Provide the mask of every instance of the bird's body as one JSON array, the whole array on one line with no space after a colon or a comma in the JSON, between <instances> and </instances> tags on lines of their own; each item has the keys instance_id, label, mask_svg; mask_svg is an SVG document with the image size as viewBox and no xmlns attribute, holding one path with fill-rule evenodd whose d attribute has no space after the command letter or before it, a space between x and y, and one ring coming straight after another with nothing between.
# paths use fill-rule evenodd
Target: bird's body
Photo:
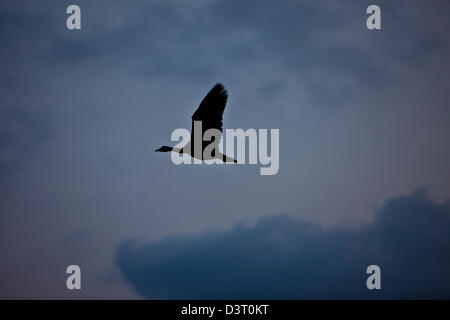
<instances>
[{"instance_id":1,"label":"bird's body","mask_svg":"<svg viewBox=\"0 0 450 320\"><path fill-rule=\"evenodd\" d=\"M222 84L217 83L210 91L202 101L197 109L192 116L192 120L191 139L186 145L181 148L176 148L164 146L156 150L158 152L169 152L169 151L187 154L194 158L201 160L210 160L219 159L225 162L237 162L237 161L225 155L218 152L218 147L222 133L223 128L223 114L226 104L228 95L227 92ZM214 141L204 141L203 137L206 131L213 129L216 133ZM214 147L211 153L203 151L209 146Z\"/></svg>"}]
</instances>

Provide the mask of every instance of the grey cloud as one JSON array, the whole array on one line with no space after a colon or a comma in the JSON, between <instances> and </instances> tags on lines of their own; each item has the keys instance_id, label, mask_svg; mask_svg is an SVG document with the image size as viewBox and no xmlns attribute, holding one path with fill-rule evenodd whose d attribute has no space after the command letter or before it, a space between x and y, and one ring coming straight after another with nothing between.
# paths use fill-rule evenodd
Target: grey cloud
<instances>
[{"instance_id":1,"label":"grey cloud","mask_svg":"<svg viewBox=\"0 0 450 320\"><path fill-rule=\"evenodd\" d=\"M350 1L338 8L327 2L304 1L300 4L295 2L252 1L210 1L181 10L178 3L157 1L148 3L136 1L124 8L108 1L92 2L81 1L79 5L83 8L83 30L79 32L63 32L64 4L50 6L44 20L39 13L24 9L3 16L11 18L3 20L4 30L11 28L37 35L42 43L39 58L54 66L69 64L84 64L107 67L119 65L125 66L135 72L151 79L168 76L183 79L195 78L210 81L225 74L230 66L223 61L231 61L238 71L242 66L254 63L262 68L271 61L303 78L310 91L323 93L311 95L317 106L344 105L353 91L368 86L388 87L390 82L398 81L398 77L389 66L393 64L416 68L429 63L435 52L448 49L448 39L438 32L434 23L424 29L420 24L410 23L413 15L424 9L420 3L402 2L395 5L382 1L384 23L390 27L388 32L370 33L364 28L365 4L358 1ZM445 6L445 2L438 1L422 14L426 16ZM13 41L10 35L4 34L4 40ZM408 22L408 33L403 32Z\"/></svg>"},{"instance_id":2,"label":"grey cloud","mask_svg":"<svg viewBox=\"0 0 450 320\"><path fill-rule=\"evenodd\" d=\"M285 299L330 298L334 299L351 298L450 298L450 236L448 232L450 225L450 201L442 204L433 202L422 189L410 195L388 200L381 209L375 222L362 230L331 229L325 230L286 216L273 216L260 219L254 226L237 225L228 231L176 236L145 245L138 245L130 241L122 243L118 249L116 261L126 280L130 282L142 296L149 298L197 299ZM369 291L366 287L366 267L372 264L380 265L382 272L382 291Z\"/></svg>"}]
</instances>

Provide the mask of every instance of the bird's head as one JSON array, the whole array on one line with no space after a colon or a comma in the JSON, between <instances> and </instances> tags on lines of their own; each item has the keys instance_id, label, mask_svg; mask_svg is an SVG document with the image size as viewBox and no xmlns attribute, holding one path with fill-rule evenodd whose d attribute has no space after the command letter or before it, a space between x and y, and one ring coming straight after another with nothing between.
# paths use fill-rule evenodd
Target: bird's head
<instances>
[{"instance_id":1,"label":"bird's head","mask_svg":"<svg viewBox=\"0 0 450 320\"><path fill-rule=\"evenodd\" d=\"M163 146L158 149L154 151L156 152L169 152L173 150L173 147L165 146Z\"/></svg>"}]
</instances>

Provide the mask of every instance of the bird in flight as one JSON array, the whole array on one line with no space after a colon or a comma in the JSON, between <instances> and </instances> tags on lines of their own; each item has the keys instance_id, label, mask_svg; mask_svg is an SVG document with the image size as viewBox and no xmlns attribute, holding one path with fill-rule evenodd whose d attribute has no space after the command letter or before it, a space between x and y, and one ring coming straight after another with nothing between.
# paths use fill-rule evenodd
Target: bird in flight
<instances>
[{"instance_id":1,"label":"bird in flight","mask_svg":"<svg viewBox=\"0 0 450 320\"><path fill-rule=\"evenodd\" d=\"M219 159L225 162L237 162L236 160L223 154L218 151L218 146L222 135L223 127L223 114L226 104L228 95L226 90L222 84L217 83L209 92L202 101L197 109L192 116L192 122L191 137L189 142L181 148L177 148L168 146L164 146L154 151L159 152L176 152L182 154L187 154L194 158L201 160L208 160ZM216 129L220 135L211 142L209 141L203 141L204 133L210 129ZM204 154L205 148L213 143L214 148L212 152ZM201 129L198 124L201 123Z\"/></svg>"}]
</instances>

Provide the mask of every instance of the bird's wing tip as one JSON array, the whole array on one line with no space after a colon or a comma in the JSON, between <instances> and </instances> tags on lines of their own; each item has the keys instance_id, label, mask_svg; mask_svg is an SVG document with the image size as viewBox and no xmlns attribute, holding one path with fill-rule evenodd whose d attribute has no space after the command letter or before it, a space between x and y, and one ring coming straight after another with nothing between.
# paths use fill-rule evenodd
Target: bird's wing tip
<instances>
[{"instance_id":1,"label":"bird's wing tip","mask_svg":"<svg viewBox=\"0 0 450 320\"><path fill-rule=\"evenodd\" d=\"M220 88L221 90L225 90L225 86L220 82L217 83L213 86L216 88Z\"/></svg>"}]
</instances>

